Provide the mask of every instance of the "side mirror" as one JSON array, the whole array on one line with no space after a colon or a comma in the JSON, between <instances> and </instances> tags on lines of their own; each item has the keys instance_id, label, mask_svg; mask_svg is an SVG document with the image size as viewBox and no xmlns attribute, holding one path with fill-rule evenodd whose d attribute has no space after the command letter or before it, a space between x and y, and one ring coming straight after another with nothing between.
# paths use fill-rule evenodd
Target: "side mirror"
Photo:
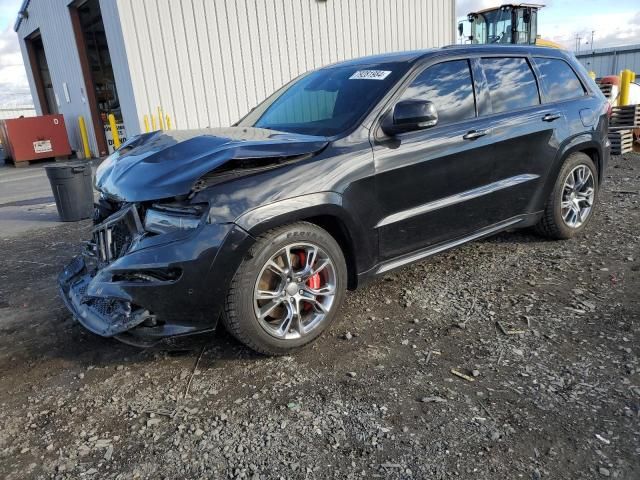
<instances>
[{"instance_id":1,"label":"side mirror","mask_svg":"<svg viewBox=\"0 0 640 480\"><path fill-rule=\"evenodd\" d=\"M388 112L383 121L381 127L386 134L391 136L400 133L419 130L435 126L438 120L438 115L434 104L430 101L418 100L406 100L398 103Z\"/></svg>"},{"instance_id":2,"label":"side mirror","mask_svg":"<svg viewBox=\"0 0 640 480\"><path fill-rule=\"evenodd\" d=\"M458 30L459 36L461 36L463 35L464 27L462 22L458 23Z\"/></svg>"}]
</instances>

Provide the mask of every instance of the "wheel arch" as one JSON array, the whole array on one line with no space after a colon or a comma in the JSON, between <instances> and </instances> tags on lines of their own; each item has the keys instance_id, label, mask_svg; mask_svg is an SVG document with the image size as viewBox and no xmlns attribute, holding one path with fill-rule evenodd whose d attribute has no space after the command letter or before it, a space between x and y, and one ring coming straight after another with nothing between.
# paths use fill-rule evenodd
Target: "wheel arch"
<instances>
[{"instance_id":1,"label":"wheel arch","mask_svg":"<svg viewBox=\"0 0 640 480\"><path fill-rule=\"evenodd\" d=\"M600 184L604 171L605 164L603 160L604 153L602 145L589 134L581 134L571 139L567 142L559 149L554 161L549 169L544 186L539 195L534 202L536 206L533 210L540 211L544 209L548 198L552 191L560 171L566 160L569 156L575 153L585 153L593 160L597 170L598 180L598 184Z\"/></svg>"},{"instance_id":2,"label":"wheel arch","mask_svg":"<svg viewBox=\"0 0 640 480\"><path fill-rule=\"evenodd\" d=\"M585 153L592 159L596 167L599 181L602 176L604 166L602 161L603 155L603 146L590 135L583 134L575 137L565 144L557 156L558 160L555 162L554 169L555 176L559 172L567 158L574 153ZM555 183L555 177L553 179Z\"/></svg>"},{"instance_id":3,"label":"wheel arch","mask_svg":"<svg viewBox=\"0 0 640 480\"><path fill-rule=\"evenodd\" d=\"M374 248L373 235L366 236L360 224L354 220L342 204L342 196L335 192L322 192L283 200L259 207L247 212L236 219L235 223L254 237L274 228L301 221L306 221L324 229L336 240L343 252L347 266L348 276L348 288L352 290L358 287L358 273L366 270L366 265L374 264Z\"/></svg>"}]
</instances>

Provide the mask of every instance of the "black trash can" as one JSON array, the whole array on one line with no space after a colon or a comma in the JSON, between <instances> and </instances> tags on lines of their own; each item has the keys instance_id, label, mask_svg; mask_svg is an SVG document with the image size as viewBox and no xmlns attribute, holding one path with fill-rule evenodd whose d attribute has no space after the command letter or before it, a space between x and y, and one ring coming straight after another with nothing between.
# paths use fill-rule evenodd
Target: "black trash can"
<instances>
[{"instance_id":1,"label":"black trash can","mask_svg":"<svg viewBox=\"0 0 640 480\"><path fill-rule=\"evenodd\" d=\"M56 163L45 167L55 199L57 208L61 221L65 222L82 220L91 217L93 213L93 195L91 162L75 161L74 162Z\"/></svg>"}]
</instances>

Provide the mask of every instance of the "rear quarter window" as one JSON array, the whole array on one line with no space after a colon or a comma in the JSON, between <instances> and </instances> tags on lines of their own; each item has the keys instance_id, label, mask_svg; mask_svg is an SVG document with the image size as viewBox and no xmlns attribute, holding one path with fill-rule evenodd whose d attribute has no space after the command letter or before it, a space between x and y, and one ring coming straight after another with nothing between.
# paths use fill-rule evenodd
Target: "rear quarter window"
<instances>
[{"instance_id":1,"label":"rear quarter window","mask_svg":"<svg viewBox=\"0 0 640 480\"><path fill-rule=\"evenodd\" d=\"M482 58L481 63L488 83L491 103L493 113L499 113L539 105L539 93L535 77L526 59L517 57L492 57L488 58Z\"/></svg>"},{"instance_id":2,"label":"rear quarter window","mask_svg":"<svg viewBox=\"0 0 640 480\"><path fill-rule=\"evenodd\" d=\"M535 63L539 69L546 102L553 102L577 98L585 95L585 90L581 82L571 67L563 60L550 58L534 57Z\"/></svg>"}]
</instances>

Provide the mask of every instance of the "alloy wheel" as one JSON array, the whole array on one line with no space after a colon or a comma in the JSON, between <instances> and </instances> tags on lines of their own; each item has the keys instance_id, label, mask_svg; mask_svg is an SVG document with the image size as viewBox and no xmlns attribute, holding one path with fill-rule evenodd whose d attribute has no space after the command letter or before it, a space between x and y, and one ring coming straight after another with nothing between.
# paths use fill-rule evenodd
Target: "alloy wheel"
<instances>
[{"instance_id":1,"label":"alloy wheel","mask_svg":"<svg viewBox=\"0 0 640 480\"><path fill-rule=\"evenodd\" d=\"M296 339L308 335L323 324L334 302L336 291L336 269L331 259L323 249L311 243L296 243L287 245L271 256L261 270L255 285L253 295L254 312L260 325L268 334L281 339Z\"/></svg>"},{"instance_id":2,"label":"alloy wheel","mask_svg":"<svg viewBox=\"0 0 640 480\"><path fill-rule=\"evenodd\" d=\"M583 225L589 216L592 210L595 194L595 181L593 173L589 167L585 165L578 165L569 173L565 180L562 192L561 214L564 222L569 228L578 228Z\"/></svg>"}]
</instances>

